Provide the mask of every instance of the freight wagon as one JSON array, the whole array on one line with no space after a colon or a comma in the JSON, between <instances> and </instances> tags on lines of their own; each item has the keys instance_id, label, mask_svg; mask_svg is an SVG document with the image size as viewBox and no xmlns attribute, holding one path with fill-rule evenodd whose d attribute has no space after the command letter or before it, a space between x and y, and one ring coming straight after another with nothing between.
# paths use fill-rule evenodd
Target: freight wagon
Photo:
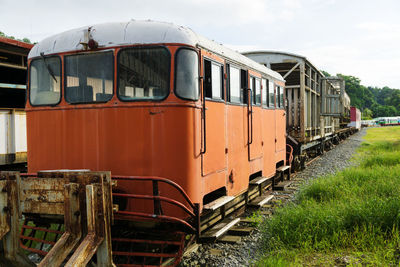
<instances>
[{"instance_id":1,"label":"freight wagon","mask_svg":"<svg viewBox=\"0 0 400 267\"><path fill-rule=\"evenodd\" d=\"M323 153L326 146L330 147L333 142L338 142L339 137L344 137L348 135L350 130L346 127L349 120L350 100L345 91L345 85L343 80L337 77L325 77L323 73L319 70L306 58L302 56L285 52L267 51L253 51L242 53L246 56L280 73L286 81L285 90L286 88L287 137L287 141L294 149L294 154L293 169L298 169L304 165L310 154L313 155Z\"/></svg>"},{"instance_id":2,"label":"freight wagon","mask_svg":"<svg viewBox=\"0 0 400 267\"><path fill-rule=\"evenodd\" d=\"M358 130L362 129L361 128L361 113L359 109L355 107L351 107L350 113L350 117L351 121L348 126L350 127L354 127ZM397 119L396 122L397 124Z\"/></svg>"}]
</instances>

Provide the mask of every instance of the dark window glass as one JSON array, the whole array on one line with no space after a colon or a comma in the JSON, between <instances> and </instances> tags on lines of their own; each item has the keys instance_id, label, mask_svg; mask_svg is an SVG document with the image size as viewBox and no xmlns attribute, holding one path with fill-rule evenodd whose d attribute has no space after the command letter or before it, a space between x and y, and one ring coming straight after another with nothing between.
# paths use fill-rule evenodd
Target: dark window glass
<instances>
[{"instance_id":1,"label":"dark window glass","mask_svg":"<svg viewBox=\"0 0 400 267\"><path fill-rule=\"evenodd\" d=\"M281 107L280 104L280 86L276 86L277 90L276 97L277 97L276 101L277 103L277 107Z\"/></svg>"},{"instance_id":2,"label":"dark window glass","mask_svg":"<svg viewBox=\"0 0 400 267\"><path fill-rule=\"evenodd\" d=\"M240 97L241 103L245 104L249 103L247 102L248 94L248 74L247 70L243 70L242 68L241 73L241 93Z\"/></svg>"},{"instance_id":3,"label":"dark window glass","mask_svg":"<svg viewBox=\"0 0 400 267\"><path fill-rule=\"evenodd\" d=\"M227 76L226 81L226 100L227 102L231 102L230 83L230 64L226 64L226 78Z\"/></svg>"},{"instance_id":4,"label":"dark window glass","mask_svg":"<svg viewBox=\"0 0 400 267\"><path fill-rule=\"evenodd\" d=\"M277 106L281 108L285 107L284 106L284 100L283 91L283 87L279 86L277 86Z\"/></svg>"},{"instance_id":5,"label":"dark window glass","mask_svg":"<svg viewBox=\"0 0 400 267\"><path fill-rule=\"evenodd\" d=\"M180 49L177 54L175 66L175 72L176 77L175 86L176 94L180 97L186 99L194 100L198 100L199 94L199 75L198 56L196 52L192 50L188 49Z\"/></svg>"},{"instance_id":6,"label":"dark window glass","mask_svg":"<svg viewBox=\"0 0 400 267\"><path fill-rule=\"evenodd\" d=\"M113 95L113 52L103 52L105 53L87 54L65 56L65 97L67 102L72 103L82 103L105 102L111 99Z\"/></svg>"},{"instance_id":7,"label":"dark window glass","mask_svg":"<svg viewBox=\"0 0 400 267\"><path fill-rule=\"evenodd\" d=\"M121 51L118 58L118 79L119 83L118 88L118 95L121 100L129 101L136 100L161 100L167 97L169 90L170 64L170 54L166 48L156 47L158 48L130 48Z\"/></svg>"},{"instance_id":8,"label":"dark window glass","mask_svg":"<svg viewBox=\"0 0 400 267\"><path fill-rule=\"evenodd\" d=\"M61 60L57 57L47 57L33 60L30 66L30 103L33 105L53 105L59 103L61 98Z\"/></svg>"},{"instance_id":9,"label":"dark window glass","mask_svg":"<svg viewBox=\"0 0 400 267\"><path fill-rule=\"evenodd\" d=\"M219 64L212 62L208 60L204 60L204 84L203 84L205 96L208 98L217 99L223 99L223 81L222 77L223 73L223 67Z\"/></svg>"}]
</instances>

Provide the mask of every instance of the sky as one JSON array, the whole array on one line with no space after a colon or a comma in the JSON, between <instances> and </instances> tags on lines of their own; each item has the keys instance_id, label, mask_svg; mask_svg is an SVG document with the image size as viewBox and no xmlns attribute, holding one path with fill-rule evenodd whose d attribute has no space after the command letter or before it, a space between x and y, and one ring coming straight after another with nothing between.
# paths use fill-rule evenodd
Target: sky
<instances>
[{"instance_id":1,"label":"sky","mask_svg":"<svg viewBox=\"0 0 400 267\"><path fill-rule=\"evenodd\" d=\"M400 89L400 0L244 0L112 0L79 0L0 0L0 31L20 39L27 37L35 43L47 37L70 29L99 23L149 19L159 21L165 21L188 27L197 33L240 52L255 50L274 50L299 54L306 57L317 67L334 75L338 73L355 76L361 79L361 84L368 86L387 87Z\"/></svg>"}]
</instances>

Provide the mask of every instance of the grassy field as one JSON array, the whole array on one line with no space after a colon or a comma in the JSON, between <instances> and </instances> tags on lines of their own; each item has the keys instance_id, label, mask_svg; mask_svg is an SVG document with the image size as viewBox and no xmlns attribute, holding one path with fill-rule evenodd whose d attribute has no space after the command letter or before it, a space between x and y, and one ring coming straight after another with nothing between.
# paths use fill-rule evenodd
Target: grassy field
<instances>
[{"instance_id":1,"label":"grassy field","mask_svg":"<svg viewBox=\"0 0 400 267\"><path fill-rule=\"evenodd\" d=\"M334 175L327 176L316 179L306 186L297 194L295 204L291 204L277 210L276 214L270 219L265 221L261 226L263 233L263 257L255 264L259 266L381 266L394 265L398 266L400 261L400 236L399 232L400 220L400 127L370 128L362 144L353 160L358 161L360 166L349 168Z\"/></svg>"}]
</instances>

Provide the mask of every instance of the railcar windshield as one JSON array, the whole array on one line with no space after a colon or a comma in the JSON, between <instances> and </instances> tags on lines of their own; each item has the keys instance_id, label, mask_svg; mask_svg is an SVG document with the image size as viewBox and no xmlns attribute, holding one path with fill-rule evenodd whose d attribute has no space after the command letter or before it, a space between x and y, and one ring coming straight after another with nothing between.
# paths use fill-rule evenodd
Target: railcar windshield
<instances>
[{"instance_id":1,"label":"railcar windshield","mask_svg":"<svg viewBox=\"0 0 400 267\"><path fill-rule=\"evenodd\" d=\"M45 57L33 60L30 66L30 103L33 105L54 105L60 102L61 96L61 62L59 57Z\"/></svg>"},{"instance_id":2,"label":"railcar windshield","mask_svg":"<svg viewBox=\"0 0 400 267\"><path fill-rule=\"evenodd\" d=\"M142 47L138 48L130 48L122 50L119 54L118 59L118 79L119 83L118 88L118 97L124 101L147 100L161 100L167 97L169 92L170 62L170 53L166 48L160 47Z\"/></svg>"},{"instance_id":3,"label":"railcar windshield","mask_svg":"<svg viewBox=\"0 0 400 267\"><path fill-rule=\"evenodd\" d=\"M105 102L111 99L113 95L113 52L107 52L92 54L84 54L65 56L65 97L67 102L72 103L82 103Z\"/></svg>"},{"instance_id":4,"label":"railcar windshield","mask_svg":"<svg viewBox=\"0 0 400 267\"><path fill-rule=\"evenodd\" d=\"M194 50L188 49L180 49L176 57L175 68L175 76L176 74L175 83L175 91L178 96L184 99L193 100L198 100L199 96L199 75L198 54Z\"/></svg>"}]
</instances>

